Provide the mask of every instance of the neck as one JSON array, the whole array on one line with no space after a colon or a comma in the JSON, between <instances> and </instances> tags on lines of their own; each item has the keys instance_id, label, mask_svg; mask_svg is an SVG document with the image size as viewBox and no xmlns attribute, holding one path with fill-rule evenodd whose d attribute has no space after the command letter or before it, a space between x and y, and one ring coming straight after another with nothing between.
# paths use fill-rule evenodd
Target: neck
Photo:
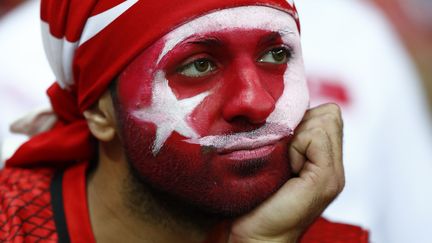
<instances>
[{"instance_id":1,"label":"neck","mask_svg":"<svg viewBox=\"0 0 432 243\"><path fill-rule=\"evenodd\" d=\"M88 177L87 190L91 224L97 242L203 242L216 221L209 222L208 218L201 216L177 205L171 205L171 200L158 196L144 184L139 182L136 176L132 175L122 151L116 151L115 147L105 146L100 146L100 156L98 165Z\"/></svg>"}]
</instances>

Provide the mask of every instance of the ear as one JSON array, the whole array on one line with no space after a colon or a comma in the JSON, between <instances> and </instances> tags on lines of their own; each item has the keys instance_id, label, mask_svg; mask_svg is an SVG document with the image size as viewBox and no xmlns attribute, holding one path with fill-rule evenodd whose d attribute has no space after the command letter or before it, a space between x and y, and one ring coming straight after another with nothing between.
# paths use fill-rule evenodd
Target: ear
<instances>
[{"instance_id":1,"label":"ear","mask_svg":"<svg viewBox=\"0 0 432 243\"><path fill-rule=\"evenodd\" d=\"M113 105L110 93L108 92L109 91L105 92L94 106L93 108L86 111L83 114L87 121L89 129L94 136L99 140L103 142L110 142L115 138L116 134L116 123Z\"/></svg>"}]
</instances>

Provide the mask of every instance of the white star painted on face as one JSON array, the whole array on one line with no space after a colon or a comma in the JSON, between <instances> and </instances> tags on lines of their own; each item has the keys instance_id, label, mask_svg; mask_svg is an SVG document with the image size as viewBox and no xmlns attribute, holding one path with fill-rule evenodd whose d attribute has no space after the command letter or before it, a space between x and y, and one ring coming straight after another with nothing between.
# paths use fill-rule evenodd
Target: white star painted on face
<instances>
[{"instance_id":1,"label":"white star painted on face","mask_svg":"<svg viewBox=\"0 0 432 243\"><path fill-rule=\"evenodd\" d=\"M192 138L198 138L199 136L187 122L187 118L193 111L209 94L209 92L205 92L193 97L180 100L179 101L168 84L163 71L158 71L153 82L152 99L152 104L148 107L138 110L133 113L134 116L144 121L150 122L155 124L157 128L156 135L152 150L154 156L156 156L168 138L174 131L185 137Z\"/></svg>"}]
</instances>

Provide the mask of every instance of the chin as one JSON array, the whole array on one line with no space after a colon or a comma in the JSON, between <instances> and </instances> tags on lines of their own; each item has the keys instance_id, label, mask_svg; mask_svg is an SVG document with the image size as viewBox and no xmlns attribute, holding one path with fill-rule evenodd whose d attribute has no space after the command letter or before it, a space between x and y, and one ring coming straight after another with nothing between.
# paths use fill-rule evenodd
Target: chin
<instances>
[{"instance_id":1,"label":"chin","mask_svg":"<svg viewBox=\"0 0 432 243\"><path fill-rule=\"evenodd\" d=\"M239 161L217 161L218 168L214 171L219 171L225 164L224 172L218 175L223 175L223 178L212 189L207 192L207 196L202 202L205 206L203 209L215 214L232 217L238 216L246 213L252 210L269 198L291 177L291 171L284 147L279 145L272 154L266 157Z\"/></svg>"},{"instance_id":2,"label":"chin","mask_svg":"<svg viewBox=\"0 0 432 243\"><path fill-rule=\"evenodd\" d=\"M182 177L181 172L176 175L176 186L168 188L159 188L179 199L184 203L198 209L207 214L224 217L236 217L248 213L274 194L292 175L290 165L287 154L287 141L282 141L277 144L270 154L263 157L251 158L246 155L247 159L229 155L207 154L203 159L204 168L198 169L199 173L189 176ZM192 168L191 164L202 164L199 162L193 163L189 160L189 168Z\"/></svg>"},{"instance_id":3,"label":"chin","mask_svg":"<svg viewBox=\"0 0 432 243\"><path fill-rule=\"evenodd\" d=\"M246 186L247 182L240 182L244 185L235 185L236 183L229 189L225 188L223 192L215 193L214 200L203 203L199 205L202 210L212 214L228 217L235 217L240 216L249 212L261 204L278 190L283 185L286 180L281 179L277 182L270 181L265 181L258 186L253 182Z\"/></svg>"}]
</instances>

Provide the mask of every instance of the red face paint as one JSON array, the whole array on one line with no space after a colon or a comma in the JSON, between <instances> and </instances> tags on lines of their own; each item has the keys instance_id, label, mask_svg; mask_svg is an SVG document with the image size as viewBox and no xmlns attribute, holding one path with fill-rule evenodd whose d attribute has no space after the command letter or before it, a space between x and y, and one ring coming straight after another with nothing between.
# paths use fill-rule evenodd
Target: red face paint
<instances>
[{"instance_id":1,"label":"red face paint","mask_svg":"<svg viewBox=\"0 0 432 243\"><path fill-rule=\"evenodd\" d=\"M199 136L223 135L247 132L260 128L264 125L268 116L274 111L276 102L282 94L284 87L284 74L287 67L286 63L269 63L268 59L274 58L272 54L285 47L289 58L289 51L282 41L280 35L270 31L235 29L198 35L188 38L168 53L156 67L156 61L164 45L165 40L161 39L148 49L127 67L120 77L118 84L118 115L121 126L122 138L128 158L140 175L151 185L184 201L210 212L228 214L242 213L254 207L278 189L290 176L290 167L287 158L287 138L268 144L222 149L215 149L185 142L188 138L173 131L156 154L151 153L160 125L140 119L134 115L136 111L151 106L154 88L152 83L158 71L163 71L168 82L170 89L178 100L194 97L205 92L209 93L204 100L197 105L187 117L187 122ZM196 70L200 69L205 71L196 76ZM161 115L166 111L160 110Z\"/></svg>"}]
</instances>

